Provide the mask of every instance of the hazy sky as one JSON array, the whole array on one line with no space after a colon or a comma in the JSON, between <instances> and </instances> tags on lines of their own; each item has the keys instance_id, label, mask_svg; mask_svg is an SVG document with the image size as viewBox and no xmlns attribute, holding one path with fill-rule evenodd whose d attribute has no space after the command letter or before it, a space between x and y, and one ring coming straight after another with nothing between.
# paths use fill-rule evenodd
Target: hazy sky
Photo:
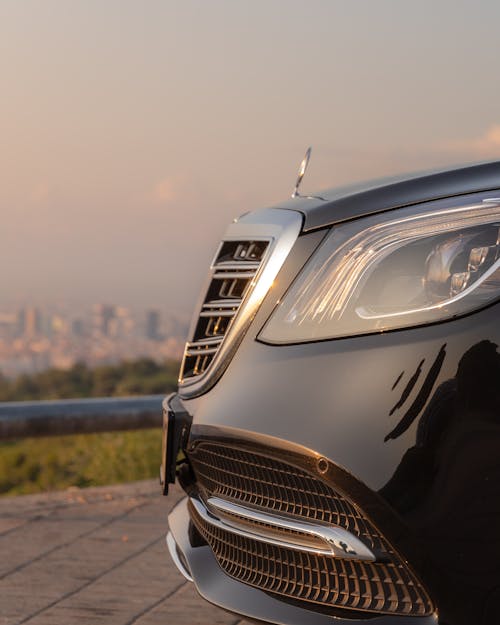
<instances>
[{"instance_id":1,"label":"hazy sky","mask_svg":"<svg viewBox=\"0 0 500 625\"><path fill-rule=\"evenodd\" d=\"M360 178L465 161L500 158L500 2L445 0L422 1L292 0L136 0L0 0L0 303L62 299L154 304L177 311L190 311L225 223L244 211L274 204L290 194L305 147L313 145L313 158L302 187L311 191Z\"/></svg>"}]
</instances>

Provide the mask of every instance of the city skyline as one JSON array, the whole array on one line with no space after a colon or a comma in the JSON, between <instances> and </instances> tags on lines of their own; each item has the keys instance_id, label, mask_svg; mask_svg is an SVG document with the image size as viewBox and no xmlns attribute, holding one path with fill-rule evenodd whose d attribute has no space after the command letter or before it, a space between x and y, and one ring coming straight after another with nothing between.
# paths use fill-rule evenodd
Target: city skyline
<instances>
[{"instance_id":1,"label":"city skyline","mask_svg":"<svg viewBox=\"0 0 500 625\"><path fill-rule=\"evenodd\" d=\"M144 357L160 362L166 359L177 360L181 358L188 325L187 320L156 308L132 309L120 305L98 303L86 308L27 306L10 308L6 306L0 307L0 376L15 377L21 374L39 372L51 368L68 369L80 362L92 366L117 363Z\"/></svg>"},{"instance_id":2,"label":"city skyline","mask_svg":"<svg viewBox=\"0 0 500 625\"><path fill-rule=\"evenodd\" d=\"M496 80L500 43L497 33L500 5L492 1L471 3L448 0L411 4L388 0L370 4L337 0L276 0L234 3L229 0L141 3L125 0L72 2L4 0L0 6L0 68L3 96L0 102L0 215L0 306L7 302L50 302L59 299L85 305L93 301L119 301L128 306L145 303L189 315L225 226L242 212L275 204L290 195L305 147L313 145L312 160L302 188L314 191L360 179L463 162L500 158L500 82Z\"/></svg>"}]
</instances>

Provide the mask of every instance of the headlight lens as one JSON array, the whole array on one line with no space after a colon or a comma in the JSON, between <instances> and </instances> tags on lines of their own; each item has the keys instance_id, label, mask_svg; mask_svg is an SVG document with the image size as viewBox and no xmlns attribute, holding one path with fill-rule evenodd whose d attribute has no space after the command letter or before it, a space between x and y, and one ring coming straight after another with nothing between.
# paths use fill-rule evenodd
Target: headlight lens
<instances>
[{"instance_id":1,"label":"headlight lens","mask_svg":"<svg viewBox=\"0 0 500 625\"><path fill-rule=\"evenodd\" d=\"M304 268L274 311L258 337L270 343L292 343L357 335L431 323L462 315L482 307L498 298L500 294L500 199L486 199L474 197L475 201L457 205L457 200L448 200L360 219L334 227Z\"/></svg>"}]
</instances>

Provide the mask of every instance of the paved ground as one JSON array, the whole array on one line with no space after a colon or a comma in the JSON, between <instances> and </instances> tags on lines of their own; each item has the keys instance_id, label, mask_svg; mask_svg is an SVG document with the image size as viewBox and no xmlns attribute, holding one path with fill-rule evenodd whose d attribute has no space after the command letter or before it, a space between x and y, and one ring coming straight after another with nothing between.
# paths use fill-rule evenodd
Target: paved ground
<instances>
[{"instance_id":1,"label":"paved ground","mask_svg":"<svg viewBox=\"0 0 500 625\"><path fill-rule=\"evenodd\" d=\"M166 498L160 496L157 483L148 481L119 486L68 491L54 494L0 498L0 625L61 625L105 623L109 625L246 625L244 621L212 606L198 597L191 583L186 582L171 562L164 542L167 512L180 497L179 491Z\"/></svg>"}]
</instances>

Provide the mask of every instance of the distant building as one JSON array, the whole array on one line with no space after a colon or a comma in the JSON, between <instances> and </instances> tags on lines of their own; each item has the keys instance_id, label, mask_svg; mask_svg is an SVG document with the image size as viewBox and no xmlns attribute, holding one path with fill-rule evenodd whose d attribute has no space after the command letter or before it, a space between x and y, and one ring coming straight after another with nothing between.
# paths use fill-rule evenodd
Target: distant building
<instances>
[{"instance_id":1,"label":"distant building","mask_svg":"<svg viewBox=\"0 0 500 625\"><path fill-rule=\"evenodd\" d=\"M14 313L0 313L0 338L4 338L11 339L15 337L18 333L18 316Z\"/></svg>"},{"instance_id":2,"label":"distant building","mask_svg":"<svg viewBox=\"0 0 500 625\"><path fill-rule=\"evenodd\" d=\"M32 338L40 335L42 331L42 321L41 314L38 308L34 307L30 307L25 310L24 319L24 330L23 334L25 338Z\"/></svg>"},{"instance_id":3,"label":"distant building","mask_svg":"<svg viewBox=\"0 0 500 625\"><path fill-rule=\"evenodd\" d=\"M71 334L75 337L81 337L85 336L86 332L85 331L85 323L83 319L79 318L76 318L72 321L71 326Z\"/></svg>"},{"instance_id":4,"label":"distant building","mask_svg":"<svg viewBox=\"0 0 500 625\"><path fill-rule=\"evenodd\" d=\"M149 310L146 314L145 335L147 339L154 341L160 341L164 338L161 333L161 317L159 311L155 310Z\"/></svg>"},{"instance_id":5,"label":"distant building","mask_svg":"<svg viewBox=\"0 0 500 625\"><path fill-rule=\"evenodd\" d=\"M110 305L98 304L94 306L92 323L93 329L93 333L98 336L109 336L112 325L112 323L116 316L115 307Z\"/></svg>"},{"instance_id":6,"label":"distant building","mask_svg":"<svg viewBox=\"0 0 500 625\"><path fill-rule=\"evenodd\" d=\"M26 314L24 309L19 309L16 315L17 322L16 323L16 334L19 338L20 337L24 335L25 327L25 320Z\"/></svg>"},{"instance_id":7,"label":"distant building","mask_svg":"<svg viewBox=\"0 0 500 625\"><path fill-rule=\"evenodd\" d=\"M68 320L65 316L59 315L52 315L50 318L50 322L47 329L46 336L68 336L69 332L70 325Z\"/></svg>"},{"instance_id":8,"label":"distant building","mask_svg":"<svg viewBox=\"0 0 500 625\"><path fill-rule=\"evenodd\" d=\"M108 327L108 336L112 337L115 339L123 339L131 337L133 335L135 324L130 312L126 307L116 307L114 310L114 316Z\"/></svg>"}]
</instances>

